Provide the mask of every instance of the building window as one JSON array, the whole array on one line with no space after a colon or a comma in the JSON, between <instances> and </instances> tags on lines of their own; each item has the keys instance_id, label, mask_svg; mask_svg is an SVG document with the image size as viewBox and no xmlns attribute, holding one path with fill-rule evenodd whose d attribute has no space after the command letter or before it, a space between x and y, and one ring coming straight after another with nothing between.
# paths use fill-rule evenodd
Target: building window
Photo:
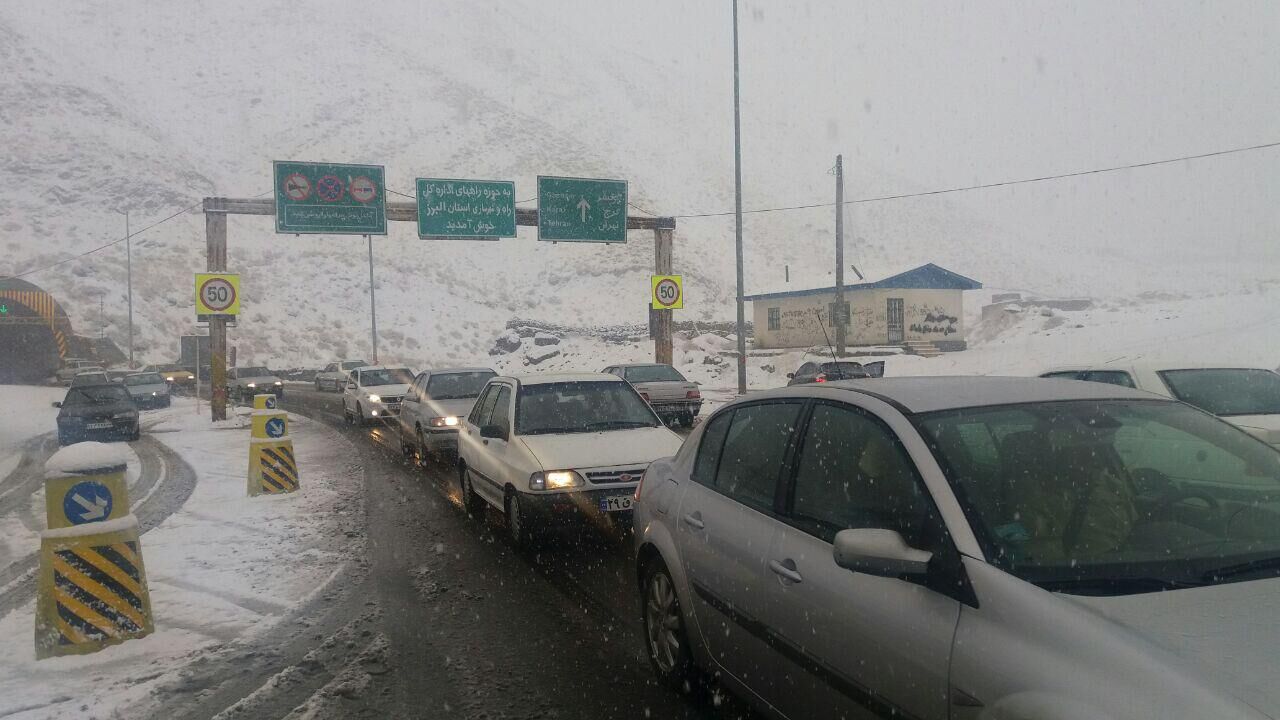
<instances>
[{"instance_id":1,"label":"building window","mask_svg":"<svg viewBox=\"0 0 1280 720\"><path fill-rule=\"evenodd\" d=\"M837 320L836 303L829 303L828 308L829 326L836 327ZM843 318L843 324L847 326L850 324L850 307L848 302L842 303L842 313L840 314Z\"/></svg>"},{"instance_id":2,"label":"building window","mask_svg":"<svg viewBox=\"0 0 1280 720\"><path fill-rule=\"evenodd\" d=\"M781 329L780 316L780 308L774 307L768 309L767 317L768 321L768 331L778 331Z\"/></svg>"}]
</instances>

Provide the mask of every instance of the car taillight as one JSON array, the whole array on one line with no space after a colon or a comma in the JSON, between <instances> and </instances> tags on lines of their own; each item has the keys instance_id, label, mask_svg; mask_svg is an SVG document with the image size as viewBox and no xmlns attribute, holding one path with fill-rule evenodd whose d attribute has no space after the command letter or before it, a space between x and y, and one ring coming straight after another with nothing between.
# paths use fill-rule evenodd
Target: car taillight
<instances>
[{"instance_id":1,"label":"car taillight","mask_svg":"<svg viewBox=\"0 0 1280 720\"><path fill-rule=\"evenodd\" d=\"M700 390L694 389L687 391L686 395L686 399L700 399Z\"/></svg>"},{"instance_id":2,"label":"car taillight","mask_svg":"<svg viewBox=\"0 0 1280 720\"><path fill-rule=\"evenodd\" d=\"M826 382L826 374L820 374L815 377L815 382L822 383Z\"/></svg>"}]
</instances>

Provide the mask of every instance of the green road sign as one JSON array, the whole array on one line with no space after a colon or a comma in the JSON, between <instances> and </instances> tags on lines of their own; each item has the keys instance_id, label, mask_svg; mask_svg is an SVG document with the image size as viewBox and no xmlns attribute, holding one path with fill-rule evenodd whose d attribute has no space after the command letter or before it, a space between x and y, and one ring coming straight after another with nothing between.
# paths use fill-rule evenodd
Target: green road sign
<instances>
[{"instance_id":1,"label":"green road sign","mask_svg":"<svg viewBox=\"0 0 1280 720\"><path fill-rule=\"evenodd\" d=\"M418 210L418 235L423 238L471 238L492 239L516 236L515 196L514 182L471 180L417 178L416 191Z\"/></svg>"},{"instance_id":2,"label":"green road sign","mask_svg":"<svg viewBox=\"0 0 1280 720\"><path fill-rule=\"evenodd\" d=\"M372 165L329 164L274 161L276 209L276 228L278 233L387 235L383 166Z\"/></svg>"},{"instance_id":3,"label":"green road sign","mask_svg":"<svg viewBox=\"0 0 1280 720\"><path fill-rule=\"evenodd\" d=\"M628 185L626 181L538 176L539 241L626 242Z\"/></svg>"}]
</instances>

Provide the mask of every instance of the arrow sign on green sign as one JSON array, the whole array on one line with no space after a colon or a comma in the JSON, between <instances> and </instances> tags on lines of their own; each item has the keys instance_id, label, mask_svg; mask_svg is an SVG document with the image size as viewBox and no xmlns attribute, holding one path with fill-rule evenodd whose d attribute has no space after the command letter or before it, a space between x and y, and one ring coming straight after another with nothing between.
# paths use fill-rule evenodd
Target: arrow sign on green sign
<instances>
[{"instance_id":1,"label":"arrow sign on green sign","mask_svg":"<svg viewBox=\"0 0 1280 720\"><path fill-rule=\"evenodd\" d=\"M515 197L514 183L507 181L493 181L417 178L416 191L418 207L418 233L420 238L466 238L493 239L516 236Z\"/></svg>"},{"instance_id":2,"label":"arrow sign on green sign","mask_svg":"<svg viewBox=\"0 0 1280 720\"><path fill-rule=\"evenodd\" d=\"M306 163L274 161L277 232L291 234L329 234L386 235L384 167L370 165Z\"/></svg>"},{"instance_id":3,"label":"arrow sign on green sign","mask_svg":"<svg viewBox=\"0 0 1280 720\"><path fill-rule=\"evenodd\" d=\"M626 242L628 185L626 181L538 176L539 240L550 241L612 242Z\"/></svg>"}]
</instances>

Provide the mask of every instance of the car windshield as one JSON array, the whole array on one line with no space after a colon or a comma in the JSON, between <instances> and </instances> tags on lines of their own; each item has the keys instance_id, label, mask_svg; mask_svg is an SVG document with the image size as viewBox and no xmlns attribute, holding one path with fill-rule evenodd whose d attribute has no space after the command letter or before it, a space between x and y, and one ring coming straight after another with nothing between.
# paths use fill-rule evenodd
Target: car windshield
<instances>
[{"instance_id":1,"label":"car windshield","mask_svg":"<svg viewBox=\"0 0 1280 720\"><path fill-rule=\"evenodd\" d=\"M237 369L236 374L237 378L247 378L271 376L272 372L267 367L255 367L251 366Z\"/></svg>"},{"instance_id":2,"label":"car windshield","mask_svg":"<svg viewBox=\"0 0 1280 720\"><path fill-rule=\"evenodd\" d=\"M673 367L668 365L656 364L630 367L624 368L625 380L634 383L658 382L667 381L685 382L686 378Z\"/></svg>"},{"instance_id":3,"label":"car windshield","mask_svg":"<svg viewBox=\"0 0 1280 720\"><path fill-rule=\"evenodd\" d=\"M341 370L349 370L360 367L367 366L369 363L363 360L356 360L352 361L341 362Z\"/></svg>"},{"instance_id":4,"label":"car windshield","mask_svg":"<svg viewBox=\"0 0 1280 720\"><path fill-rule=\"evenodd\" d=\"M516 433L526 435L593 432L598 431L658 426L660 422L648 405L628 384L621 382L583 381L575 382L541 383L521 386L517 402Z\"/></svg>"},{"instance_id":5,"label":"car windshield","mask_svg":"<svg viewBox=\"0 0 1280 720\"><path fill-rule=\"evenodd\" d=\"M70 389L63 400L63 406L69 406L112 403L123 400L128 400L130 397L126 389L117 385L92 385Z\"/></svg>"},{"instance_id":6,"label":"car windshield","mask_svg":"<svg viewBox=\"0 0 1280 720\"><path fill-rule=\"evenodd\" d=\"M149 373L145 374L137 374L124 377L124 383L129 386L162 384L164 381L160 375L155 373Z\"/></svg>"},{"instance_id":7,"label":"car windshield","mask_svg":"<svg viewBox=\"0 0 1280 720\"><path fill-rule=\"evenodd\" d=\"M360 372L360 385L366 387L400 384L408 384L413 382L413 375L411 371L405 368L387 368Z\"/></svg>"},{"instance_id":8,"label":"car windshield","mask_svg":"<svg viewBox=\"0 0 1280 720\"><path fill-rule=\"evenodd\" d=\"M1252 578L1250 568L1264 569L1280 559L1280 452L1230 425L1187 406L1165 401L1077 401L965 409L925 414L917 421L947 474L990 561L1017 576L1050 589L1091 594L1119 594Z\"/></svg>"},{"instance_id":9,"label":"car windshield","mask_svg":"<svg viewBox=\"0 0 1280 720\"><path fill-rule=\"evenodd\" d=\"M489 371L469 372L434 374L430 376L426 389L426 393L429 398L437 400L465 399L478 397L486 382L497 374Z\"/></svg>"},{"instance_id":10,"label":"car windshield","mask_svg":"<svg viewBox=\"0 0 1280 720\"><path fill-rule=\"evenodd\" d=\"M1280 375L1270 370L1256 369L1223 369L1190 369L1161 371L1161 376L1175 397L1213 414L1222 416L1245 415L1280 414Z\"/></svg>"}]
</instances>

